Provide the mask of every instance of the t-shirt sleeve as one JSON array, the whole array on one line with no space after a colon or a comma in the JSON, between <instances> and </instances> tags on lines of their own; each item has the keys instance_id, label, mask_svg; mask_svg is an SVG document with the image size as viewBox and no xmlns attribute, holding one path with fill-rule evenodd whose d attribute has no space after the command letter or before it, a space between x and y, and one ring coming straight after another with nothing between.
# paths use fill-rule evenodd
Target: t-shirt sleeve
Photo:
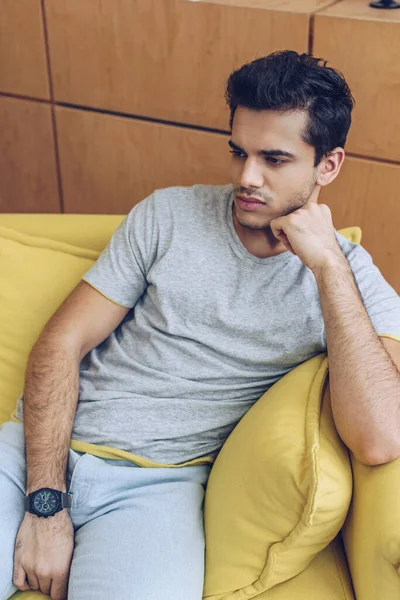
<instances>
[{"instance_id":1,"label":"t-shirt sleeve","mask_svg":"<svg viewBox=\"0 0 400 600\"><path fill-rule=\"evenodd\" d=\"M154 194L136 204L114 233L108 244L94 265L84 275L82 279L91 285L109 299L128 308L133 308L147 287L147 273L155 258L157 243L158 228L156 223L154 205Z\"/></svg>"},{"instance_id":2,"label":"t-shirt sleeve","mask_svg":"<svg viewBox=\"0 0 400 600\"><path fill-rule=\"evenodd\" d=\"M400 297L389 283L385 280L378 267L374 264L371 256L363 247L355 244L349 244L345 252L351 268L364 305L368 314L375 331L379 335L390 335L400 339Z\"/></svg>"}]
</instances>

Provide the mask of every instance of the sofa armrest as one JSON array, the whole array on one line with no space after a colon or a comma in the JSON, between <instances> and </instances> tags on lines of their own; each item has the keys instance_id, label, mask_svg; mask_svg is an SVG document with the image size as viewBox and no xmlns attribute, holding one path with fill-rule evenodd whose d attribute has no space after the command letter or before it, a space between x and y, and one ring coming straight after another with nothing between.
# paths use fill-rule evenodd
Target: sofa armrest
<instances>
[{"instance_id":1,"label":"sofa armrest","mask_svg":"<svg viewBox=\"0 0 400 600\"><path fill-rule=\"evenodd\" d=\"M354 492L350 510L342 531L348 561L357 600L398 600L400 596L400 459L382 465L370 467L361 464L352 456Z\"/></svg>"}]
</instances>

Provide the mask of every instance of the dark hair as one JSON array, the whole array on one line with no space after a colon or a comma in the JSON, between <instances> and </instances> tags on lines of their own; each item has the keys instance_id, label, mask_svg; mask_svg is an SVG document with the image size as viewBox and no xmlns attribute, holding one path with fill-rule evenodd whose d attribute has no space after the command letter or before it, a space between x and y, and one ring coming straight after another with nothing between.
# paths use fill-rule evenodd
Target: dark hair
<instances>
[{"instance_id":1,"label":"dark hair","mask_svg":"<svg viewBox=\"0 0 400 600\"><path fill-rule=\"evenodd\" d=\"M344 147L351 122L351 112L355 103L349 87L342 74L333 68L325 66L328 62L305 53L300 55L296 51L287 50L273 53L244 65L230 75L227 82L225 98L230 109L230 127L231 129L236 108L240 106L256 110L273 110L284 112L295 110L305 110L308 114L308 125L302 139L315 148L315 167L319 164L322 158L336 147Z\"/></svg>"}]
</instances>

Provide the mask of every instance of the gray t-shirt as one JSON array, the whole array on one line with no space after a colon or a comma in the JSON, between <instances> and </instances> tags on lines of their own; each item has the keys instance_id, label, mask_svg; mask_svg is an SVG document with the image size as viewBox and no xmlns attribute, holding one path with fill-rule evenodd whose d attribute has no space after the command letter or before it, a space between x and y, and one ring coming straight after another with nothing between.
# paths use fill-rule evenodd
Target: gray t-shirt
<instances>
[{"instance_id":1,"label":"gray t-shirt","mask_svg":"<svg viewBox=\"0 0 400 600\"><path fill-rule=\"evenodd\" d=\"M158 190L134 207L115 233L97 262L83 278L112 300L132 309L123 322L108 339L85 357L81 366L80 393L72 434L73 439L118 448L160 463L177 464L202 456L215 456L236 424L267 389L297 365L326 350L323 316L314 275L297 257L288 252L269 258L258 258L248 252L238 237L232 222L232 186L195 186ZM366 251L337 234L337 239L352 268L366 308L377 333L400 336L400 298L384 279Z\"/></svg>"}]
</instances>

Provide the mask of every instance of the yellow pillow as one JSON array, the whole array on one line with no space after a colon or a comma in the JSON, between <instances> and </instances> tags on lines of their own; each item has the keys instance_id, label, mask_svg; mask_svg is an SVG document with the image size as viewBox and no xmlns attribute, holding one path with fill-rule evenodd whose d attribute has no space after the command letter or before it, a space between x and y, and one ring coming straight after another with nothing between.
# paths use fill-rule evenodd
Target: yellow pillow
<instances>
[{"instance_id":1,"label":"yellow pillow","mask_svg":"<svg viewBox=\"0 0 400 600\"><path fill-rule=\"evenodd\" d=\"M270 388L242 419L226 441L212 469L205 498L206 570L204 597L210 600L248 600L302 572L316 555L336 536L343 524L348 511L352 492L352 477L348 451L338 436L332 416L328 380L328 360L325 354L321 354L295 368Z\"/></svg>"},{"instance_id":2,"label":"yellow pillow","mask_svg":"<svg viewBox=\"0 0 400 600\"><path fill-rule=\"evenodd\" d=\"M48 320L98 257L98 252L43 238L34 237L0 226L0 407L0 422L8 420L18 397L22 392L27 358L30 350Z\"/></svg>"}]
</instances>

